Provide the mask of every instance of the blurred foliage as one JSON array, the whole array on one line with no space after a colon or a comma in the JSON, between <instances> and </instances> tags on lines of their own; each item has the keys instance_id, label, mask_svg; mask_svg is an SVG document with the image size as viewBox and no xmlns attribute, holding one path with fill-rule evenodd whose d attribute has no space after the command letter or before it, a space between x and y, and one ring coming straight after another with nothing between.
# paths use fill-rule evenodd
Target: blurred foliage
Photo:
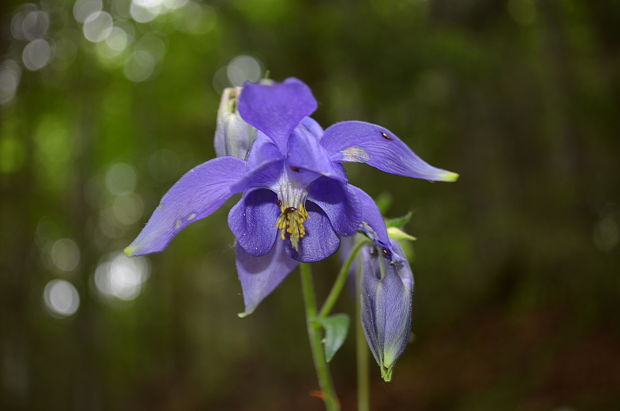
<instances>
[{"instance_id":1,"label":"blurred foliage","mask_svg":"<svg viewBox=\"0 0 620 411\"><path fill-rule=\"evenodd\" d=\"M131 263L116 254L135 236L165 190L189 168L214 156L212 141L220 91L227 85L269 70L273 79L297 76L311 85L320 104L315 118L325 126L340 120L360 119L388 126L430 163L461 173L457 184L433 184L387 175L363 166L349 166L350 178L377 197L387 190L391 197L390 217L414 211L407 230L416 236L414 340L395 369L393 382L385 385L373 369L373 403L376 409L546 410L555 409L615 409L620 403L620 328L616 314L620 295L619 262L620 44L620 1L480 0L319 1L247 0L200 2L193 0L133 0L104 0L102 13L76 22L98 8L99 0L20 2L0 2L0 296L0 408L8 410L87 410L320 409L320 401L310 396L315 384L304 328L299 282L295 272L250 318L236 318L243 306L234 268L233 238L227 228L225 208L182 232L164 253ZM355 407L354 352L349 340L331 363L345 410ZM338 268L335 257L315 269L319 291L326 292ZM344 298L338 309L352 313L351 303Z\"/></svg>"}]
</instances>

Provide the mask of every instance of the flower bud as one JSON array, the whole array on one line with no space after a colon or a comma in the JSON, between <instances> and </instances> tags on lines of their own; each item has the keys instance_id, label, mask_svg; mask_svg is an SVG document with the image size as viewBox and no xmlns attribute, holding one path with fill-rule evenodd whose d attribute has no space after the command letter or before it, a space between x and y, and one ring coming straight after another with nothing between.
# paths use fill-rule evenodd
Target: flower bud
<instances>
[{"instance_id":1,"label":"flower bud","mask_svg":"<svg viewBox=\"0 0 620 411\"><path fill-rule=\"evenodd\" d=\"M241 86L232 88L226 88L223 93L218 111L217 124L214 143L217 156L233 156L245 160L256 138L257 130L245 122L241 117L237 109L237 102L242 90Z\"/></svg>"},{"instance_id":2,"label":"flower bud","mask_svg":"<svg viewBox=\"0 0 620 411\"><path fill-rule=\"evenodd\" d=\"M411 269L398 242L392 239L390 244L403 258L396 262L391 261L375 244L367 245L362 251L361 321L369 347L381 370L382 377L386 382L391 380L392 370L396 361L405 349L409 339L412 323L412 310L414 281Z\"/></svg>"}]
</instances>

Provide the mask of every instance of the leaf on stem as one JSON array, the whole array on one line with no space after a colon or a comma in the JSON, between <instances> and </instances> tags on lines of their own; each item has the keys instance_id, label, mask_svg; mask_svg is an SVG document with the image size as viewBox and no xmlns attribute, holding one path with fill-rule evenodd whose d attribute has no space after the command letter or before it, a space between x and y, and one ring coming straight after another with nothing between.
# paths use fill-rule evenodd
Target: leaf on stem
<instances>
[{"instance_id":1,"label":"leaf on stem","mask_svg":"<svg viewBox=\"0 0 620 411\"><path fill-rule=\"evenodd\" d=\"M401 229L409 222L411 218L413 213L411 211L406 214L406 215L399 217L391 219L387 219L386 223L386 227L390 228L391 227L395 227Z\"/></svg>"},{"instance_id":2,"label":"leaf on stem","mask_svg":"<svg viewBox=\"0 0 620 411\"><path fill-rule=\"evenodd\" d=\"M316 318L315 321L323 327L325 331L325 337L323 341L325 346L326 361L330 362L338 350L343 344L348 332L349 326L349 318L347 314L336 314L331 316Z\"/></svg>"}]
</instances>

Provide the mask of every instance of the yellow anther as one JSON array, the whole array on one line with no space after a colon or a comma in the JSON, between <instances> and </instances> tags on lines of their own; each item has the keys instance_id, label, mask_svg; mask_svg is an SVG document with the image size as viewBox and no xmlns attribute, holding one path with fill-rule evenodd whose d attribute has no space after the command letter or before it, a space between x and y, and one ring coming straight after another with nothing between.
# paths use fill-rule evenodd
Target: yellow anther
<instances>
[{"instance_id":1,"label":"yellow anther","mask_svg":"<svg viewBox=\"0 0 620 411\"><path fill-rule=\"evenodd\" d=\"M299 251L299 242L306 234L304 223L310 216L302 203L299 208L293 207L289 207L285 205L281 205L281 214L276 223L276 228L281 229L280 236L282 240L286 240L286 233L288 233L293 248L297 251Z\"/></svg>"}]
</instances>

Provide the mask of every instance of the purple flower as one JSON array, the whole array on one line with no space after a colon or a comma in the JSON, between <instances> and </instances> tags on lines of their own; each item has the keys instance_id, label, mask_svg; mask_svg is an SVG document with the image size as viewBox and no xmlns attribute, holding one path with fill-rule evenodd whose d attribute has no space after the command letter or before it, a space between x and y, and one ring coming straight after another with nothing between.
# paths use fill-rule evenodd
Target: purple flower
<instances>
[{"instance_id":1,"label":"purple flower","mask_svg":"<svg viewBox=\"0 0 620 411\"><path fill-rule=\"evenodd\" d=\"M398 242L392 239L391 244L398 254L404 257L400 261L394 262L381 255L380 248L372 243L362 248L360 258L362 267L361 312L362 326L370 349L381 370L382 377L386 381L390 381L395 362L404 350L408 342L412 324L412 309L414 282L412 271Z\"/></svg>"},{"instance_id":2,"label":"purple flower","mask_svg":"<svg viewBox=\"0 0 620 411\"><path fill-rule=\"evenodd\" d=\"M262 300L294 269L298 262L313 262L327 258L338 249L341 237L352 236L360 228L381 242L386 254L394 254L383 220L372 198L360 189L348 183L342 162L363 162L389 173L435 181L454 181L458 175L430 166L410 150L401 140L388 130L377 125L358 121L339 122L324 131L310 116L317 109L317 103L309 87L298 79L290 78L281 83L263 84L246 83L238 100L237 110L243 120L258 131L246 160L229 156L218 157L196 167L183 176L164 196L143 230L125 251L129 255L139 255L162 251L177 233L193 222L208 216L234 194L243 193L242 197L229 213L228 224L237 240L237 268L243 291L246 314L251 313Z\"/></svg>"}]
</instances>

